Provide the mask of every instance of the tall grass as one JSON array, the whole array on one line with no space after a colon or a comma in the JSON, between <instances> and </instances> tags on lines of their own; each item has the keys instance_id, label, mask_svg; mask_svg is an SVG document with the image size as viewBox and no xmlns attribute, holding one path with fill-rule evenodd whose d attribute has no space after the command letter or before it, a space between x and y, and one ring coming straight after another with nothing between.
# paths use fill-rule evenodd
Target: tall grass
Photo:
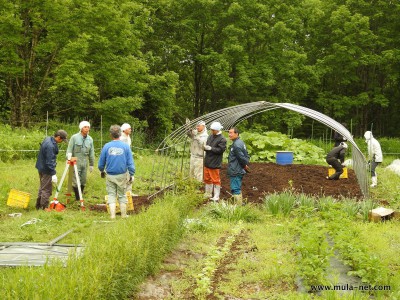
<instances>
[{"instance_id":1,"label":"tall grass","mask_svg":"<svg viewBox=\"0 0 400 300\"><path fill-rule=\"evenodd\" d=\"M85 251L81 257L69 257L66 268L59 264L49 264L43 267L7 269L2 271L2 286L0 293L0 299L125 299L145 277L157 270L163 258L174 246L181 236L183 229L183 219L196 204L196 199L187 194L179 196L166 196L163 200L156 203L143 213L124 220L120 219L113 223L107 223L101 227L94 228L85 238Z\"/></svg>"},{"instance_id":2,"label":"tall grass","mask_svg":"<svg viewBox=\"0 0 400 300\"><path fill-rule=\"evenodd\" d=\"M222 202L220 203L214 203L210 205L207 211L207 214L216 219L223 219L229 222L237 222L241 220L247 222L255 222L261 220L260 212L256 208L251 205L241 206Z\"/></svg>"},{"instance_id":3,"label":"tall grass","mask_svg":"<svg viewBox=\"0 0 400 300\"><path fill-rule=\"evenodd\" d=\"M299 194L295 193L290 190L280 193L276 193L266 196L264 200L264 208L268 211L273 215L277 215L280 214L284 216L288 216L294 209L299 207L307 209L313 209L315 205L315 199L312 197L303 194Z\"/></svg>"}]
</instances>

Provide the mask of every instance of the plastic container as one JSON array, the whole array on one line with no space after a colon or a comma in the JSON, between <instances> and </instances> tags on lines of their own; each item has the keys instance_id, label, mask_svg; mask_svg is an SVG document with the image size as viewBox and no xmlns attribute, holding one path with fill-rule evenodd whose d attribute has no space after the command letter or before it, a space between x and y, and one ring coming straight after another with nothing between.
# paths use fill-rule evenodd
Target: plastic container
<instances>
[{"instance_id":1,"label":"plastic container","mask_svg":"<svg viewBox=\"0 0 400 300\"><path fill-rule=\"evenodd\" d=\"M340 176L339 179L347 179L348 177L348 172L347 167L345 167L343 168L343 172ZM328 171L328 176L330 176L334 174L336 172L334 168L329 168Z\"/></svg>"},{"instance_id":2,"label":"plastic container","mask_svg":"<svg viewBox=\"0 0 400 300\"><path fill-rule=\"evenodd\" d=\"M277 151L276 154L276 163L280 165L285 165L292 164L293 162L293 152L291 151Z\"/></svg>"},{"instance_id":3,"label":"plastic container","mask_svg":"<svg viewBox=\"0 0 400 300\"><path fill-rule=\"evenodd\" d=\"M133 211L134 209L133 201L132 196L133 195L129 192L126 192L126 196L128 201L127 206L127 211ZM120 208L118 200L116 202L116 213L120 213ZM105 198L106 203L107 207L107 211L109 214L109 206L107 202L108 202L108 195L106 195Z\"/></svg>"},{"instance_id":4,"label":"plastic container","mask_svg":"<svg viewBox=\"0 0 400 300\"><path fill-rule=\"evenodd\" d=\"M27 208L30 200L31 194L13 189L11 189L9 195L7 202L7 205L12 207Z\"/></svg>"}]
</instances>

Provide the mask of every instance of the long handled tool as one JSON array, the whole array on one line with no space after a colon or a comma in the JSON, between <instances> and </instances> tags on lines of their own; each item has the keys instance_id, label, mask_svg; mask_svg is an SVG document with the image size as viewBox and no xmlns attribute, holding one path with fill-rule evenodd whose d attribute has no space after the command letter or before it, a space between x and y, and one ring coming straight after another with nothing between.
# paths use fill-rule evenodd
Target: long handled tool
<instances>
[{"instance_id":1,"label":"long handled tool","mask_svg":"<svg viewBox=\"0 0 400 300\"><path fill-rule=\"evenodd\" d=\"M61 190L63 183L68 172L70 166L72 165L74 168L79 196L81 210L83 211L85 210L84 201L82 197L82 193L80 185L80 181L77 168L77 161L75 157L72 158L67 160L65 169L61 178L59 184L56 188L56 192L52 202L50 204L49 210L54 209L58 211L62 211L65 209L65 205L60 203L58 200L58 195Z\"/></svg>"}]
</instances>

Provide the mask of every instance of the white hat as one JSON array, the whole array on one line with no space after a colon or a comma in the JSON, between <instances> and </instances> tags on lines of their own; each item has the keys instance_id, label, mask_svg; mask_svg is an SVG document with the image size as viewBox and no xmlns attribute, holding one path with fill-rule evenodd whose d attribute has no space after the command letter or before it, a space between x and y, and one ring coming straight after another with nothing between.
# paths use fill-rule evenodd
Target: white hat
<instances>
[{"instance_id":1,"label":"white hat","mask_svg":"<svg viewBox=\"0 0 400 300\"><path fill-rule=\"evenodd\" d=\"M121 125L121 131L124 131L131 128L131 126L127 123L125 123Z\"/></svg>"},{"instance_id":2,"label":"white hat","mask_svg":"<svg viewBox=\"0 0 400 300\"><path fill-rule=\"evenodd\" d=\"M88 126L90 129L90 123L87 121L81 121L79 125L79 128L81 131L83 127Z\"/></svg>"},{"instance_id":3,"label":"white hat","mask_svg":"<svg viewBox=\"0 0 400 300\"><path fill-rule=\"evenodd\" d=\"M198 122L197 125L197 126L202 125L206 125L205 121L202 121L202 120Z\"/></svg>"},{"instance_id":4,"label":"white hat","mask_svg":"<svg viewBox=\"0 0 400 300\"><path fill-rule=\"evenodd\" d=\"M211 130L215 130L220 131L222 128L223 130L223 127L220 122L213 122L210 127Z\"/></svg>"},{"instance_id":5,"label":"white hat","mask_svg":"<svg viewBox=\"0 0 400 300\"><path fill-rule=\"evenodd\" d=\"M372 132L370 131L366 131L364 135L364 137L366 140L370 140L372 137Z\"/></svg>"}]
</instances>

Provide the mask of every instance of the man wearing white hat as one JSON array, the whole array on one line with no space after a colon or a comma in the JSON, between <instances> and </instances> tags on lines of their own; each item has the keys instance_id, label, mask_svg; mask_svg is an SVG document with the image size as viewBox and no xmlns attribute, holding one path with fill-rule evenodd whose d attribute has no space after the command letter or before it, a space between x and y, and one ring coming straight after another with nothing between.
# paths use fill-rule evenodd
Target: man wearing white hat
<instances>
[{"instance_id":1,"label":"man wearing white hat","mask_svg":"<svg viewBox=\"0 0 400 300\"><path fill-rule=\"evenodd\" d=\"M190 177L196 179L201 182L203 182L203 178L204 152L204 146L207 140L208 134L206 128L206 123L203 121L199 121L197 124L196 129L190 130L187 134L191 139L190 154L191 152L190 163Z\"/></svg>"},{"instance_id":2,"label":"man wearing white hat","mask_svg":"<svg viewBox=\"0 0 400 300\"><path fill-rule=\"evenodd\" d=\"M121 135L119 139L126 144L131 148L131 139L130 135L132 131L130 124L126 123L125 123L121 125ZM128 192L132 193L132 185L134 178L134 177L129 174L129 172L128 171L126 175L127 177L126 192Z\"/></svg>"},{"instance_id":3,"label":"man wearing white hat","mask_svg":"<svg viewBox=\"0 0 400 300\"><path fill-rule=\"evenodd\" d=\"M121 135L120 140L127 144L130 148L131 146L131 139L130 135L132 131L130 124L126 123L125 123L121 125Z\"/></svg>"},{"instance_id":4,"label":"man wearing white hat","mask_svg":"<svg viewBox=\"0 0 400 300\"><path fill-rule=\"evenodd\" d=\"M67 151L67 158L73 157L77 157L77 165L78 173L80 184L81 191L83 195L83 193L86 183L88 164L90 172L94 171L93 170L94 162L94 150L93 139L89 136L90 124L88 121L82 121L79 125L80 132L73 135L69 141ZM75 175L74 173L72 185L74 190L76 200L80 200L78 186Z\"/></svg>"},{"instance_id":5,"label":"man wearing white hat","mask_svg":"<svg viewBox=\"0 0 400 300\"><path fill-rule=\"evenodd\" d=\"M226 144L227 142L221 131L223 127L220 122L213 122L210 127L212 134L208 138L204 149L206 153L204 161L204 174L205 192L204 197L209 199L213 201L218 201L220 197L221 183L220 175L220 171L222 164L223 154L226 149ZM214 190L214 196L211 198L211 197Z\"/></svg>"},{"instance_id":6,"label":"man wearing white hat","mask_svg":"<svg viewBox=\"0 0 400 300\"><path fill-rule=\"evenodd\" d=\"M372 132L370 131L366 131L364 135L365 140L367 144L368 153L368 157L371 169L371 178L372 182L370 186L372 187L376 187L378 182L377 177L376 168L383 160L383 156L380 144L373 136Z\"/></svg>"}]
</instances>

